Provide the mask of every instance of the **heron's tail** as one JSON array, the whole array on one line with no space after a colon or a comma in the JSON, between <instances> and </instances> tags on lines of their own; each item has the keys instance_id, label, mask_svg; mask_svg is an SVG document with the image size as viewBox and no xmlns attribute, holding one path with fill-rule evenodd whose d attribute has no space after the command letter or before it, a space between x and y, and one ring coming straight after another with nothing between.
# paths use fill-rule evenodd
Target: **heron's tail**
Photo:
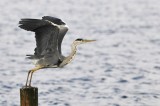
<instances>
[{"instance_id":1,"label":"heron's tail","mask_svg":"<svg viewBox=\"0 0 160 106\"><path fill-rule=\"evenodd\" d=\"M27 57L25 58L30 59L39 59L45 56L41 55L39 56L35 55L32 55L28 54L26 55Z\"/></svg>"},{"instance_id":2,"label":"heron's tail","mask_svg":"<svg viewBox=\"0 0 160 106\"><path fill-rule=\"evenodd\" d=\"M44 26L45 25L50 24L48 22L43 20L37 19L21 19L19 22L20 26L19 24L19 27L28 31L33 31L40 27Z\"/></svg>"}]
</instances>

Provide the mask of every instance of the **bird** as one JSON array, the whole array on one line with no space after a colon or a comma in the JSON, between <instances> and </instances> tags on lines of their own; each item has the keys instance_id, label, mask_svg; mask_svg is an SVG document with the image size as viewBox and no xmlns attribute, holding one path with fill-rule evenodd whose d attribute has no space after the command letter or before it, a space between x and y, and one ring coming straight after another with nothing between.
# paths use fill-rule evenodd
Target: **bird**
<instances>
[{"instance_id":1,"label":"bird","mask_svg":"<svg viewBox=\"0 0 160 106\"><path fill-rule=\"evenodd\" d=\"M34 50L34 54L32 55L26 55L28 59L35 60L35 67L32 69L28 71L27 79L26 82L25 86L27 87L31 87L32 76L35 71L45 68L61 68L63 67L72 61L76 54L77 50L77 46L84 43L96 41L97 40L91 40L79 38L73 41L73 42L71 45L71 51L69 55L68 56L64 56L62 53L62 51L61 47L63 39L69 29L65 22L63 22L60 18L49 16L43 16L41 19L25 18L20 19L19 23L19 27L24 30L34 32L35 34L36 46Z\"/></svg>"}]
</instances>

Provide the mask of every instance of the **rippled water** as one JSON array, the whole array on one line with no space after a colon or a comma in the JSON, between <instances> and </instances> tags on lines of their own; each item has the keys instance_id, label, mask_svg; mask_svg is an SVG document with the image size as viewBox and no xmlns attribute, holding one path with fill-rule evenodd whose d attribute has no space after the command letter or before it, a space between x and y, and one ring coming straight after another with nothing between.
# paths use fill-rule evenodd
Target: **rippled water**
<instances>
[{"instance_id":1,"label":"rippled water","mask_svg":"<svg viewBox=\"0 0 160 106\"><path fill-rule=\"evenodd\" d=\"M33 79L33 85L39 88L39 106L160 106L160 20L160 0L98 0L77 0L67 0L63 1L51 0L5 0L0 0L0 14L1 12L0 20L0 52L1 57L0 66L0 106L19 106L19 89L24 86L28 70L34 67L29 60L25 59L25 54L32 54L35 47L34 33L25 31L18 28L18 21L22 18L40 18L45 15L60 17L62 19L67 23L70 28L63 42L63 54L68 55L70 51L70 45L73 40L77 38L82 38L97 39L97 42L79 46L77 55L73 62L64 68L62 69L43 69L35 73Z\"/></svg>"}]
</instances>

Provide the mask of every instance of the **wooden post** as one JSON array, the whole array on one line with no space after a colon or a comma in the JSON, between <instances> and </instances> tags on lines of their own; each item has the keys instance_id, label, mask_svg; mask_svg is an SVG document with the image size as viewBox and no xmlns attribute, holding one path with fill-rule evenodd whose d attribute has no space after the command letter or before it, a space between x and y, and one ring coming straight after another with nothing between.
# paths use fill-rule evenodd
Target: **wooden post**
<instances>
[{"instance_id":1,"label":"wooden post","mask_svg":"<svg viewBox=\"0 0 160 106\"><path fill-rule=\"evenodd\" d=\"M20 103L21 105L19 106L38 106L38 88L36 87L22 87L20 90Z\"/></svg>"}]
</instances>

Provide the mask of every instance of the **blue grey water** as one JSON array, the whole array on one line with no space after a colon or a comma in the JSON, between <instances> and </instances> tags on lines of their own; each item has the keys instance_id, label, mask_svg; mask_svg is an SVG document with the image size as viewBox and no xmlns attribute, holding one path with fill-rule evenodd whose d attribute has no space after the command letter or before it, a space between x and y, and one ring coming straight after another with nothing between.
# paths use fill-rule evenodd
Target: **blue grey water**
<instances>
[{"instance_id":1,"label":"blue grey water","mask_svg":"<svg viewBox=\"0 0 160 106\"><path fill-rule=\"evenodd\" d=\"M34 53L35 43L34 33L25 31L19 28L18 27L18 21L22 18L40 18L45 15L55 16L60 18L67 23L70 29L64 39L62 48L64 56L70 54L70 44L77 38L96 39L96 42L86 44L78 47L78 52L73 62L67 66L61 69L43 69L35 73L33 79L33 86L39 87L39 106L160 106L160 0L62 0L1 0L0 3L0 61L0 106L19 106L20 104L19 90L25 83L28 70L34 67L34 66L30 60L25 59L25 54L30 54Z\"/></svg>"}]
</instances>

